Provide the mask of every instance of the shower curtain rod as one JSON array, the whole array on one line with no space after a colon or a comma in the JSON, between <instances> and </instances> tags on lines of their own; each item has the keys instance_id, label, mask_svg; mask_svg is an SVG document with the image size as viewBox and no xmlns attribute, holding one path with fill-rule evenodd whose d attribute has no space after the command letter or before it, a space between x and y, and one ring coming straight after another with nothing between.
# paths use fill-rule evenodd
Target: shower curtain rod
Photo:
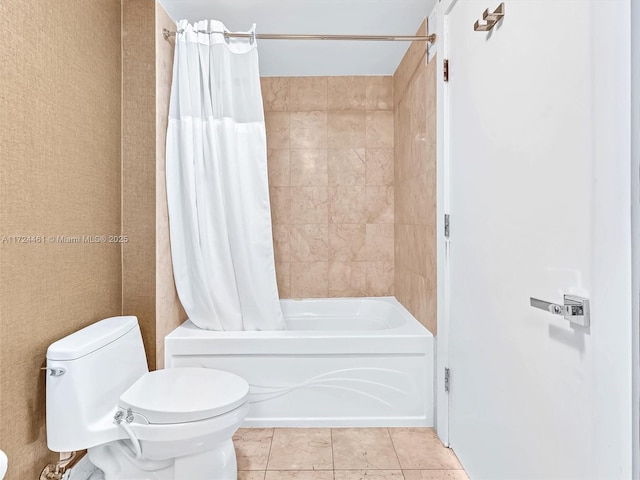
<instances>
[{"instance_id":1,"label":"shower curtain rod","mask_svg":"<svg viewBox=\"0 0 640 480\"><path fill-rule=\"evenodd\" d=\"M195 30L196 33L213 34L223 34L225 38L229 37L244 38L252 38L268 40L348 40L371 41L425 41L433 44L436 40L436 35L432 34L424 36L394 35L329 35L307 34L263 34L241 33L222 31L217 31ZM176 35L176 33L182 33L182 31L176 32L163 28L162 32L165 39Z\"/></svg>"}]
</instances>

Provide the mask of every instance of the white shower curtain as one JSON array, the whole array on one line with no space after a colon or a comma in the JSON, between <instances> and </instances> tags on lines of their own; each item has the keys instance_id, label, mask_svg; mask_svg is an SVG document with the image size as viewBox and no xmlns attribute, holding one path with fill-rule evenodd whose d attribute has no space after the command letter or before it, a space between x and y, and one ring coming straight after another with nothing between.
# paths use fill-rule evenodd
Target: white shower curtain
<instances>
[{"instance_id":1,"label":"white shower curtain","mask_svg":"<svg viewBox=\"0 0 640 480\"><path fill-rule=\"evenodd\" d=\"M285 328L279 302L275 273L266 160L266 137L259 76L256 42L246 38L226 38L221 34L199 33L210 31L226 31L225 25L216 21L202 21L190 26L184 19L178 25L176 41L167 142L167 189L170 223L170 235L174 274L179 297L191 321L200 328L214 330L276 330Z\"/></svg>"}]
</instances>

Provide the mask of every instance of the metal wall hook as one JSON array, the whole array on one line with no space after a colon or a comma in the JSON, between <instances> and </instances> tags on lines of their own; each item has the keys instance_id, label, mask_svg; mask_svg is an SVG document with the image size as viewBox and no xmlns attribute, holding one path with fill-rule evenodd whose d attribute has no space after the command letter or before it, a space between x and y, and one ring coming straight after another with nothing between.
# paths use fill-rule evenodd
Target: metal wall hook
<instances>
[{"instance_id":1,"label":"metal wall hook","mask_svg":"<svg viewBox=\"0 0 640 480\"><path fill-rule=\"evenodd\" d=\"M487 22L481 25L480 20L476 20L474 24L474 31L491 31L496 24L504 17L505 13L505 5L503 1L492 13L487 9L483 12L482 19Z\"/></svg>"}]
</instances>

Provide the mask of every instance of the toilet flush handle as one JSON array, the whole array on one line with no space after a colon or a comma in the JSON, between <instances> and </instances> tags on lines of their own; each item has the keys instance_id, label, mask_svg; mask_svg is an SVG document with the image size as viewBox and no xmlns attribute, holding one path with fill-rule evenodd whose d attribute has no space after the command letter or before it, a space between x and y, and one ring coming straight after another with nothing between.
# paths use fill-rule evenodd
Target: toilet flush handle
<instances>
[{"instance_id":1,"label":"toilet flush handle","mask_svg":"<svg viewBox=\"0 0 640 480\"><path fill-rule=\"evenodd\" d=\"M54 376L55 377L64 375L67 371L63 368L57 368L43 367L39 370L44 370L48 371L50 376Z\"/></svg>"}]
</instances>

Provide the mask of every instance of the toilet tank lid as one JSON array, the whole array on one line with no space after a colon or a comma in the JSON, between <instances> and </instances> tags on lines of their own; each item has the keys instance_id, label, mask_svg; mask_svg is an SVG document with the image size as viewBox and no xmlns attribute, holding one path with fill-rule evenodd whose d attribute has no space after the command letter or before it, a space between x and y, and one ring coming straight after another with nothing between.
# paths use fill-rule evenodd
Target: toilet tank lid
<instances>
[{"instance_id":1,"label":"toilet tank lid","mask_svg":"<svg viewBox=\"0 0 640 480\"><path fill-rule=\"evenodd\" d=\"M47 359L52 360L74 360L87 355L103 347L121 337L130 331L138 325L136 316L118 316L108 318L97 322L86 327L57 341L50 345L47 351Z\"/></svg>"}]
</instances>

